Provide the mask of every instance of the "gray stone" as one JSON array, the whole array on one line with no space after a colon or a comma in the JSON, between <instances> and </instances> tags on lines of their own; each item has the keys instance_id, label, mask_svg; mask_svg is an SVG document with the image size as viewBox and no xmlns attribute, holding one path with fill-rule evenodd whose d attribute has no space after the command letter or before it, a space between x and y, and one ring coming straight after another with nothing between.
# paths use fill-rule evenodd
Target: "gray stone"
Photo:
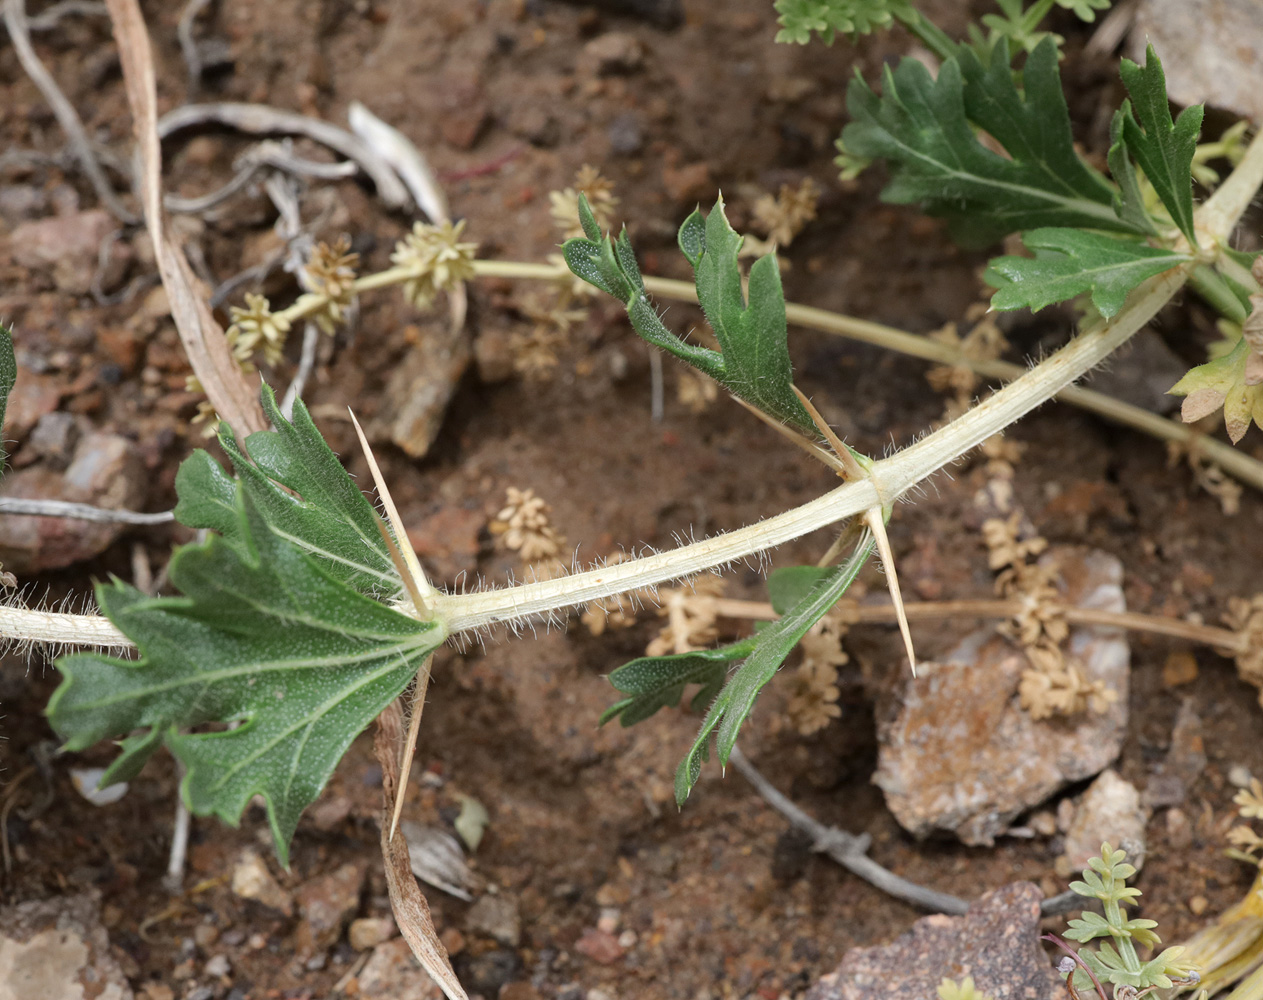
<instances>
[{"instance_id":1,"label":"gray stone","mask_svg":"<svg viewBox=\"0 0 1263 1000\"><path fill-rule=\"evenodd\" d=\"M27 902L0 909L0 1000L82 1000L85 996L100 1000L133 1000L134 994L111 950L107 932L99 921L99 899L94 892L42 901Z\"/></svg>"},{"instance_id":2,"label":"gray stone","mask_svg":"<svg viewBox=\"0 0 1263 1000\"><path fill-rule=\"evenodd\" d=\"M834 972L826 975L805 994L805 1000L929 1000L937 996L937 988L946 977L958 982L971 975L978 993L994 1000L1048 1000L1065 997L1065 986L1039 944L1041 891L1032 884L1019 881L982 896L962 917L935 915L916 921L911 930L889 945L851 949Z\"/></svg>"},{"instance_id":3,"label":"gray stone","mask_svg":"<svg viewBox=\"0 0 1263 1000\"><path fill-rule=\"evenodd\" d=\"M1018 705L1018 684L1028 662L1020 648L988 628L972 634L940 662L919 664L917 677L879 698L879 764L873 780L884 792L888 806L904 828L920 837L938 830L950 831L967 844L990 845L1017 815L1037 805L1067 785L1098 773L1117 759L1126 731L1129 677L1129 648L1123 634L1117 629L1072 628L1067 648L1080 663L1089 682L1100 680L1118 696L1106 711L1038 721ZM1075 606L1124 611L1121 563L1107 553L1067 547L1056 551L1066 583L1065 599Z\"/></svg>"},{"instance_id":4,"label":"gray stone","mask_svg":"<svg viewBox=\"0 0 1263 1000\"><path fill-rule=\"evenodd\" d=\"M1146 850L1145 831L1151 811L1143 805L1139 791L1112 769L1107 769L1098 776L1073 806L1069 821L1065 826L1063 853L1055 860L1055 871L1064 878L1075 876L1085 868L1089 859L1100 854L1101 845L1106 841L1114 848L1126 850L1128 862L1138 869L1144 865Z\"/></svg>"},{"instance_id":5,"label":"gray stone","mask_svg":"<svg viewBox=\"0 0 1263 1000\"><path fill-rule=\"evenodd\" d=\"M517 901L511 897L501 893L495 895L487 894L482 896L471 908L467 916L466 925L469 931L490 937L507 946L516 948L520 944L521 934L521 920Z\"/></svg>"}]
</instances>

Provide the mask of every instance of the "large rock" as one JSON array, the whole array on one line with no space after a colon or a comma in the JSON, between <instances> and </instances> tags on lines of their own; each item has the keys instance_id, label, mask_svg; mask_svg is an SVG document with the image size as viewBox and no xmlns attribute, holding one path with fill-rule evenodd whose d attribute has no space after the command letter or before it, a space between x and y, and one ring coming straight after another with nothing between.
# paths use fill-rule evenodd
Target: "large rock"
<instances>
[{"instance_id":1,"label":"large rock","mask_svg":"<svg viewBox=\"0 0 1263 1000\"><path fill-rule=\"evenodd\" d=\"M804 1000L933 1000L944 977L959 981L970 975L979 994L997 1000L1064 1000L1066 987L1039 944L1041 891L1031 883L1017 882L982 896L963 917L936 915L918 920L911 930L889 945L851 949L835 971L825 976L806 993Z\"/></svg>"},{"instance_id":2,"label":"large rock","mask_svg":"<svg viewBox=\"0 0 1263 1000\"><path fill-rule=\"evenodd\" d=\"M111 951L107 933L99 921L99 901L95 894L83 894L44 901L27 902L0 909L0 1000L132 1000L134 994Z\"/></svg>"},{"instance_id":3,"label":"large rock","mask_svg":"<svg viewBox=\"0 0 1263 1000\"><path fill-rule=\"evenodd\" d=\"M33 270L49 271L59 290L75 296L88 293L98 265L99 249L102 242L119 224L103 209L91 210L23 223L14 228L9 241L15 263ZM115 246L116 258L122 252L120 246Z\"/></svg>"},{"instance_id":4,"label":"large rock","mask_svg":"<svg viewBox=\"0 0 1263 1000\"><path fill-rule=\"evenodd\" d=\"M147 478L141 456L134 444L120 435L98 432L85 435L77 442L70 465L60 472L45 463L7 473L0 485L0 497L70 501L114 509L134 509L144 500ZM9 571L22 574L65 567L101 554L125 529L124 525L65 518L6 514L0 518L0 563Z\"/></svg>"},{"instance_id":5,"label":"large rock","mask_svg":"<svg viewBox=\"0 0 1263 1000\"><path fill-rule=\"evenodd\" d=\"M1129 674L1129 646L1119 630L1083 627L1071 630L1069 652L1080 661L1088 681L1102 680L1118 697L1105 712L1036 721L1019 705L1018 684L1028 663L1020 648L988 628L970 635L941 662L920 664L917 675L879 703L879 764L873 781L884 790L887 804L903 827L921 837L937 830L949 831L971 845L990 845L1015 817L1069 784L1097 774L1118 757L1126 730ZM1066 586L1065 599L1075 606L1125 611L1120 562L1099 551L1067 548L1057 552Z\"/></svg>"}]
</instances>

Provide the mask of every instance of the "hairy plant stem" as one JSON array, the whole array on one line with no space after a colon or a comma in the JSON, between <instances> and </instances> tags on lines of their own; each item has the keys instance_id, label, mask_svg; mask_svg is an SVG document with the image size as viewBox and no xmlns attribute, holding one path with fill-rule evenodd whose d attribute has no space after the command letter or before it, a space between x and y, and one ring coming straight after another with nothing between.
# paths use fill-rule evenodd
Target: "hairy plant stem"
<instances>
[{"instance_id":1,"label":"hairy plant stem","mask_svg":"<svg viewBox=\"0 0 1263 1000\"><path fill-rule=\"evenodd\" d=\"M845 484L814 500L764 521L672 550L555 579L467 594L437 594L433 610L453 633L540 615L678 579L749 557L877 506L888 506L909 489L1063 391L1147 324L1184 284L1197 261L1190 261L1144 282L1132 292L1125 307L1111 320L1093 323L1066 346L947 425L887 459L874 463L869 479ZM1239 165L1197 213L1196 223L1208 246L1226 240L1263 181L1263 135L1253 138ZM8 609L0 620L0 637L79 644L91 632L99 645L122 646L131 645L106 620L92 616L68 616ZM506 265L480 261L479 273L556 278L558 270L547 265ZM61 619L77 618L73 625Z\"/></svg>"}]
</instances>

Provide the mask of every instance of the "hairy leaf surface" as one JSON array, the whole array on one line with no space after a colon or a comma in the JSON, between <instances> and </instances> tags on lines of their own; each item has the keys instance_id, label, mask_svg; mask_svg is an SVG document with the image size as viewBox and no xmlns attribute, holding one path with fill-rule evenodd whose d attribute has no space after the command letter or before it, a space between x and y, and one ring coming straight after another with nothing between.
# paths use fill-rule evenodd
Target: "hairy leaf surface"
<instances>
[{"instance_id":1,"label":"hairy leaf surface","mask_svg":"<svg viewBox=\"0 0 1263 1000\"><path fill-rule=\"evenodd\" d=\"M1163 68L1153 48L1148 45L1144 67L1126 59L1121 60L1121 75L1131 99L1119 112L1122 117L1122 134L1128 150L1144 172L1176 225L1193 246L1197 245L1194 229L1192 190L1192 164L1204 112L1201 105L1188 107L1173 121L1170 112Z\"/></svg>"},{"instance_id":2,"label":"hairy leaf surface","mask_svg":"<svg viewBox=\"0 0 1263 1000\"><path fill-rule=\"evenodd\" d=\"M175 512L178 521L190 527L211 529L233 544L240 543L242 527L234 499L238 488L243 489L272 531L317 558L328 572L361 593L386 598L396 597L403 588L379 529L375 511L319 433L301 401L295 403L292 422L282 417L270 387L262 391L263 411L276 429L249 435L243 452L227 423L221 423L219 441L232 462L236 480L204 451L197 451L179 467L176 483L179 499Z\"/></svg>"},{"instance_id":3,"label":"hairy leaf surface","mask_svg":"<svg viewBox=\"0 0 1263 1000\"><path fill-rule=\"evenodd\" d=\"M186 491L204 486L207 460L198 459L193 475L181 476L181 507L203 521L210 517L223 534L176 551L169 576L183 596L153 598L120 581L98 586L97 602L114 623L138 645L139 661L85 653L64 658L57 664L65 677L49 704L50 721L69 749L81 750L107 737L123 737L121 754L103 777L102 786L133 776L163 743L188 768L182 790L191 809L235 823L255 793L264 797L278 853L283 863L301 812L317 796L351 741L404 687L446 635L440 624L418 622L373 599L358 586L375 589L377 580L307 544L320 526L357 508L344 487L355 487L341 466L311 496L287 497L292 506L282 510L257 475L213 478L213 504ZM295 484L307 482L298 464L309 460L322 470L323 442L299 402L293 426L272 412L279 431L256 450L262 466Z\"/></svg>"},{"instance_id":4,"label":"hairy leaf surface","mask_svg":"<svg viewBox=\"0 0 1263 1000\"><path fill-rule=\"evenodd\" d=\"M703 721L697 738L677 770L675 778L675 794L678 803L683 803L698 780L703 763L709 757L709 743L714 733L719 760L726 765L741 727L751 711L758 694L771 679L797 643L836 603L849 587L873 551L874 542L867 536L846 562L832 569L780 618L752 636L753 649L712 703Z\"/></svg>"},{"instance_id":5,"label":"hairy leaf surface","mask_svg":"<svg viewBox=\"0 0 1263 1000\"><path fill-rule=\"evenodd\" d=\"M818 434L812 420L792 391L793 375L788 349L788 337L783 290L774 254L758 259L750 270L748 297L743 293L738 254L742 240L725 219L722 197L706 219L696 210L679 229L679 246L694 268L698 297L722 350L716 351L686 343L663 324L650 302L625 229L616 240L601 235L585 198L580 196L580 218L587 237L567 240L562 252L572 273L623 302L634 328L643 339L665 350L717 381L734 395L772 417L813 438Z\"/></svg>"},{"instance_id":6,"label":"hairy leaf surface","mask_svg":"<svg viewBox=\"0 0 1263 1000\"><path fill-rule=\"evenodd\" d=\"M998 289L991 301L994 308L1006 310L1028 307L1034 310L1090 292L1093 303L1105 319L1114 316L1122 307L1129 292L1145 280L1191 259L1188 254L1152 247L1140 241L1071 229L1046 228L1024 232L1022 239L1027 248L1035 252L1034 258L1009 256L992 259L986 273L986 280Z\"/></svg>"},{"instance_id":7,"label":"hairy leaf surface","mask_svg":"<svg viewBox=\"0 0 1263 1000\"><path fill-rule=\"evenodd\" d=\"M999 40L987 66L968 48L943 63L936 80L921 61L905 57L894 70L886 68L880 97L858 75L848 87L848 107L853 121L842 132L842 144L851 156L888 160L892 177L881 198L892 203L920 203L928 213L947 217L959 238L981 244L1022 229L1055 226L1138 232L1147 230L1114 213L1114 187L1081 159L1074 149L1069 114L1061 88L1055 42L1045 38L1028 57L1023 74L1025 93L1019 92L1010 69L1007 40ZM972 126L983 128L1010 154L1006 157L986 148Z\"/></svg>"},{"instance_id":8,"label":"hairy leaf surface","mask_svg":"<svg viewBox=\"0 0 1263 1000\"><path fill-rule=\"evenodd\" d=\"M630 696L611 705L602 715L600 721L602 725L616 717L625 728L646 720L660 709L678 705L687 684L699 684L703 686L690 703L695 710L706 708L720 691L729 665L748 656L754 650L757 637L752 637L714 649L636 659L616 668L607 679L619 691Z\"/></svg>"}]
</instances>

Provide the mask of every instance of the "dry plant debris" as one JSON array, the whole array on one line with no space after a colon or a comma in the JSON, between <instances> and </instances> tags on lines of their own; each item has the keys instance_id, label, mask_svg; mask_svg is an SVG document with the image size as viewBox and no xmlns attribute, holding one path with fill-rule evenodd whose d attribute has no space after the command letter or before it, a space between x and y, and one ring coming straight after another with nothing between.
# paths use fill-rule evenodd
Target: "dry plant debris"
<instances>
[{"instance_id":1,"label":"dry plant debris","mask_svg":"<svg viewBox=\"0 0 1263 1000\"><path fill-rule=\"evenodd\" d=\"M576 173L574 186L549 193L551 216L561 231L563 240L583 236L585 232L580 222L578 202L581 193L586 196L596 222L603 231L610 229L613 221L613 212L620 200L614 195L612 182L602 176L598 168L585 164Z\"/></svg>"},{"instance_id":2,"label":"dry plant debris","mask_svg":"<svg viewBox=\"0 0 1263 1000\"><path fill-rule=\"evenodd\" d=\"M699 414L703 412L719 397L719 385L713 380L682 369L678 375L677 390L678 401L692 413Z\"/></svg>"},{"instance_id":3,"label":"dry plant debris","mask_svg":"<svg viewBox=\"0 0 1263 1000\"><path fill-rule=\"evenodd\" d=\"M756 199L752 207L754 225L766 234L766 241L751 241L752 246L757 242L758 246L754 251L761 255L775 247L788 247L806 225L815 218L821 189L809 176L798 185L783 184L775 197L765 193Z\"/></svg>"},{"instance_id":4,"label":"dry plant debris","mask_svg":"<svg viewBox=\"0 0 1263 1000\"><path fill-rule=\"evenodd\" d=\"M556 559L565 541L552 525L550 519L551 507L531 489L521 490L515 487L508 487L505 504L488 527L497 538L497 545L506 550L516 552L524 564L535 567Z\"/></svg>"},{"instance_id":5,"label":"dry plant debris","mask_svg":"<svg viewBox=\"0 0 1263 1000\"><path fill-rule=\"evenodd\" d=\"M1189 468L1197 485L1219 501L1222 513L1226 516L1233 516L1239 512L1243 488L1236 481L1229 477L1219 465L1206 459L1195 441L1168 441L1166 445L1169 469L1173 469L1183 460Z\"/></svg>"},{"instance_id":6,"label":"dry plant debris","mask_svg":"<svg viewBox=\"0 0 1263 1000\"><path fill-rule=\"evenodd\" d=\"M976 303L966 311L965 322L973 324L968 333L961 337L957 323L950 322L928 335L930 339L958 351L961 359L957 364L932 366L926 374L927 381L935 391L949 395L944 419L949 420L968 409L973 395L978 387L981 378L969 365L999 359L1007 348L1008 343L987 303Z\"/></svg>"},{"instance_id":7,"label":"dry plant debris","mask_svg":"<svg viewBox=\"0 0 1263 1000\"><path fill-rule=\"evenodd\" d=\"M1248 599L1238 597L1230 598L1228 612L1225 616L1225 623L1238 634L1238 641L1235 648L1227 654L1233 656L1241 679L1261 689L1260 701L1263 705L1263 592Z\"/></svg>"},{"instance_id":8,"label":"dry plant debris","mask_svg":"<svg viewBox=\"0 0 1263 1000\"><path fill-rule=\"evenodd\" d=\"M667 618L667 623L646 648L646 656L657 656L686 653L710 646L719 637L717 598L722 597L725 585L723 579L713 574L704 574L686 586L661 589L659 593L659 615Z\"/></svg>"},{"instance_id":9,"label":"dry plant debris","mask_svg":"<svg viewBox=\"0 0 1263 1000\"><path fill-rule=\"evenodd\" d=\"M855 619L853 601L845 599L800 640L802 659L793 678L787 713L792 724L800 735L809 736L825 728L832 720L842 716L839 704L838 669L849 661L849 657L842 647L842 641Z\"/></svg>"},{"instance_id":10,"label":"dry plant debris","mask_svg":"<svg viewBox=\"0 0 1263 1000\"><path fill-rule=\"evenodd\" d=\"M1020 610L1001 629L1022 645L1030 666L1022 672L1019 688L1020 705L1037 721L1057 715L1070 716L1090 710L1100 715L1118 698L1117 693L1099 680L1089 682L1080 664L1067 657L1062 645L1070 632L1058 586L1059 572L1054 561L1032 561L1048 547L1046 539L1021 531L1022 514L1014 509L1006 518L990 518L981 528L989 553L989 567L999 571L995 589L1000 596L1019 602Z\"/></svg>"}]
</instances>

